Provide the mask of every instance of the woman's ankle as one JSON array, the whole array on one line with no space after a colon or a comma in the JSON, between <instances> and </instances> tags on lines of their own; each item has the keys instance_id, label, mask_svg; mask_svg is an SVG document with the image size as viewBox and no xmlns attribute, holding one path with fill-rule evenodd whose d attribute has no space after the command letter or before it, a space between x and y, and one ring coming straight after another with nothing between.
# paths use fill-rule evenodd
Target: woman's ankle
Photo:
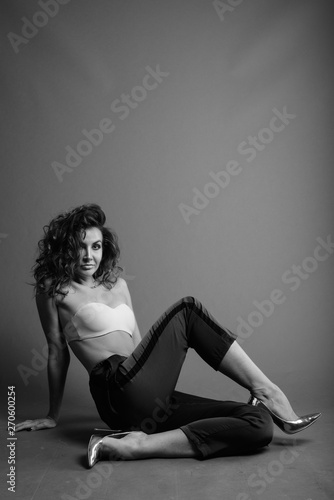
<instances>
[{"instance_id":1,"label":"woman's ankle","mask_svg":"<svg viewBox=\"0 0 334 500\"><path fill-rule=\"evenodd\" d=\"M145 454L144 451L145 445L148 435L143 432L139 431L135 431L121 438L106 436L103 438L102 451L107 460L131 460L143 458Z\"/></svg>"},{"instance_id":2,"label":"woman's ankle","mask_svg":"<svg viewBox=\"0 0 334 500\"><path fill-rule=\"evenodd\" d=\"M293 420L299 417L294 411L288 399L282 390L276 385L272 384L271 386L261 388L257 388L251 391L252 395L261 401L266 404L267 407L277 415L287 420Z\"/></svg>"},{"instance_id":3,"label":"woman's ankle","mask_svg":"<svg viewBox=\"0 0 334 500\"><path fill-rule=\"evenodd\" d=\"M265 386L260 386L252 388L250 392L254 396L258 399L263 402L269 401L279 396L282 392L278 386L272 383L269 384Z\"/></svg>"}]
</instances>

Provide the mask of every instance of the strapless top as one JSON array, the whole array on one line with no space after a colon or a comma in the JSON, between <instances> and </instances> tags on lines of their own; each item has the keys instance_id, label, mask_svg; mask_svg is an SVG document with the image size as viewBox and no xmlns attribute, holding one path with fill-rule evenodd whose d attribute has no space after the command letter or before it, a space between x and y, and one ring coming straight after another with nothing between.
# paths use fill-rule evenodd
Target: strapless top
<instances>
[{"instance_id":1,"label":"strapless top","mask_svg":"<svg viewBox=\"0 0 334 500\"><path fill-rule=\"evenodd\" d=\"M76 340L81 340L95 338L117 330L125 331L132 336L135 328L135 317L133 311L127 304L123 303L113 308L103 303L91 302L80 307L65 326L64 330L64 334L68 342Z\"/></svg>"}]
</instances>

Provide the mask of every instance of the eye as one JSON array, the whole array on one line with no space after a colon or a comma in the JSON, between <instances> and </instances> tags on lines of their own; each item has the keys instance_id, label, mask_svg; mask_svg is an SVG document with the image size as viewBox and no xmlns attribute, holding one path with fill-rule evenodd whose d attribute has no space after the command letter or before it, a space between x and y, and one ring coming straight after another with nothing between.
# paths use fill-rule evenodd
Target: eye
<instances>
[{"instance_id":1,"label":"eye","mask_svg":"<svg viewBox=\"0 0 334 500\"><path fill-rule=\"evenodd\" d=\"M101 249L101 244L97 243L98 244L94 244L93 247L94 250L98 250Z\"/></svg>"}]
</instances>

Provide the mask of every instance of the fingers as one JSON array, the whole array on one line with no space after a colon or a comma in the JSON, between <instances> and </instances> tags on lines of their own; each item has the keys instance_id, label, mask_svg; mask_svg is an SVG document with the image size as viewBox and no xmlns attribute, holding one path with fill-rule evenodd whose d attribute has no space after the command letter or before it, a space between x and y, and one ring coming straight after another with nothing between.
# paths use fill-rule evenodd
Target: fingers
<instances>
[{"instance_id":1,"label":"fingers","mask_svg":"<svg viewBox=\"0 0 334 500\"><path fill-rule=\"evenodd\" d=\"M52 428L56 426L56 422L48 416L47 418L31 420L27 420L18 424L16 424L15 428L15 432L19 432L23 430L32 431L46 429Z\"/></svg>"},{"instance_id":2,"label":"fingers","mask_svg":"<svg viewBox=\"0 0 334 500\"><path fill-rule=\"evenodd\" d=\"M46 425L44 421L32 420L27 420L15 426L15 432L18 432L24 430L30 431L39 430L45 427L46 427Z\"/></svg>"},{"instance_id":3,"label":"fingers","mask_svg":"<svg viewBox=\"0 0 334 500\"><path fill-rule=\"evenodd\" d=\"M33 421L31 420L27 420L25 421L15 425L15 432L18 432L24 430L31 430L31 426L33 425Z\"/></svg>"}]
</instances>

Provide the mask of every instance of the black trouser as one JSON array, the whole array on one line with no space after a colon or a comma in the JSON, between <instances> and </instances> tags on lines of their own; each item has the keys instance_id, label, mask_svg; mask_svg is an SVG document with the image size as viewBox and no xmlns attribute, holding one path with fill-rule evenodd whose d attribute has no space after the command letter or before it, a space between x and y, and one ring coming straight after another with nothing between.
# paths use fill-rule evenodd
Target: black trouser
<instances>
[{"instance_id":1,"label":"black trouser","mask_svg":"<svg viewBox=\"0 0 334 500\"><path fill-rule=\"evenodd\" d=\"M129 357L114 355L98 364L92 371L90 377L90 389L101 418L112 429L142 430L149 434L180 428L203 458L225 454L240 453L258 449L269 444L272 438L272 419L265 410L247 404L230 401L219 401L181 393L174 390L189 346L193 348L216 371L235 338L233 334L220 326L200 302L192 297L185 297L174 304L158 319Z\"/></svg>"}]
</instances>

